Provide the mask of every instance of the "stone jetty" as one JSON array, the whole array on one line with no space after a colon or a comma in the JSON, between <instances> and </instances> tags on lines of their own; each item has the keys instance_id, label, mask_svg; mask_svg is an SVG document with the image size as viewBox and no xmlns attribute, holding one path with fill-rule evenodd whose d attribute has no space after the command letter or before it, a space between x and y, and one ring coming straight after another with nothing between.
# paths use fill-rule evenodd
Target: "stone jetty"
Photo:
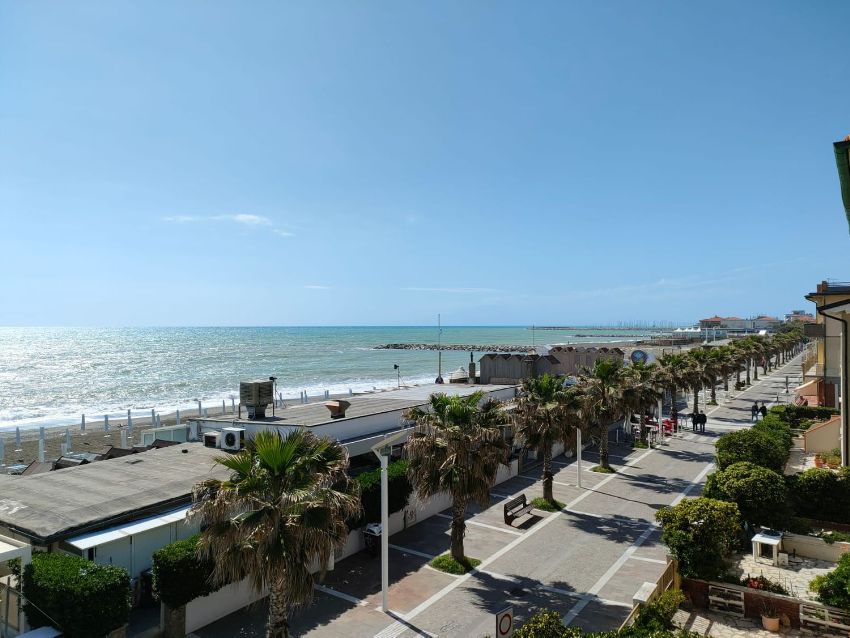
<instances>
[{"instance_id":1,"label":"stone jetty","mask_svg":"<svg viewBox=\"0 0 850 638\"><path fill-rule=\"evenodd\" d=\"M465 351L507 353L527 353L534 351L534 346L528 345L518 345L502 344L498 345L474 344L441 344L443 345L424 343L392 343L375 346L374 349L395 350L432 350L455 351Z\"/></svg>"}]
</instances>

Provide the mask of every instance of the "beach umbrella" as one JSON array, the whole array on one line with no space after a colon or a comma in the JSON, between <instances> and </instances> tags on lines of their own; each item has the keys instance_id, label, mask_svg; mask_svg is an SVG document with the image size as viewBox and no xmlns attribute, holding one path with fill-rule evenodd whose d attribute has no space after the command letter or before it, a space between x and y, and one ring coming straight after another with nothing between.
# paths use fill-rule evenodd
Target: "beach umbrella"
<instances>
[{"instance_id":1,"label":"beach umbrella","mask_svg":"<svg viewBox=\"0 0 850 638\"><path fill-rule=\"evenodd\" d=\"M15 438L16 450L17 451L21 450L21 436L20 427L16 427L16 434Z\"/></svg>"},{"instance_id":2,"label":"beach umbrella","mask_svg":"<svg viewBox=\"0 0 850 638\"><path fill-rule=\"evenodd\" d=\"M180 423L180 411L178 408L176 411L176 424L179 425Z\"/></svg>"},{"instance_id":3,"label":"beach umbrella","mask_svg":"<svg viewBox=\"0 0 850 638\"><path fill-rule=\"evenodd\" d=\"M82 414L81 420L81 424L80 428L82 436L83 435L85 435L86 431L86 421L85 414Z\"/></svg>"},{"instance_id":4,"label":"beach umbrella","mask_svg":"<svg viewBox=\"0 0 850 638\"><path fill-rule=\"evenodd\" d=\"M131 411L129 408L127 411L127 427L128 431L132 433L133 428Z\"/></svg>"},{"instance_id":5,"label":"beach umbrella","mask_svg":"<svg viewBox=\"0 0 850 638\"><path fill-rule=\"evenodd\" d=\"M109 419L108 415L104 415L104 420L103 424L105 433L109 433Z\"/></svg>"},{"instance_id":6,"label":"beach umbrella","mask_svg":"<svg viewBox=\"0 0 850 638\"><path fill-rule=\"evenodd\" d=\"M72 442L70 430L69 428L66 428L65 433L66 447L68 451L70 451L72 447Z\"/></svg>"}]
</instances>

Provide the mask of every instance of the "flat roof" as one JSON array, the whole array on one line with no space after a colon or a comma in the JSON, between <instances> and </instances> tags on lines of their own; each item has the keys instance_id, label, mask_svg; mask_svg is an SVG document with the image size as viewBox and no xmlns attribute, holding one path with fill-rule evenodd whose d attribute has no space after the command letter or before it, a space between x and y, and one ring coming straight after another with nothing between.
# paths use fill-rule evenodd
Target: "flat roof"
<instances>
[{"instance_id":1,"label":"flat roof","mask_svg":"<svg viewBox=\"0 0 850 638\"><path fill-rule=\"evenodd\" d=\"M483 385L447 384L426 384L338 398L351 403L344 417L333 419L323 400L306 404L297 403L286 408L275 408L275 416L270 416L271 406L266 409L266 418L257 420L237 419L226 416L189 419L193 421L214 422L225 424L263 424L287 426L301 426L310 428L329 423L338 423L354 419L407 409L427 403L431 394L438 393L466 396L480 390L487 393L514 387L516 385L503 385L489 384Z\"/></svg>"},{"instance_id":2,"label":"flat roof","mask_svg":"<svg viewBox=\"0 0 850 638\"><path fill-rule=\"evenodd\" d=\"M221 450L205 447L200 443L185 443L165 448L149 450L135 455L96 462L33 476L0 475L0 524L33 540L44 544L101 528L106 525L116 525L173 510L177 507L190 503L192 490L196 483L211 477L225 479L230 471L214 462L214 458L223 454Z\"/></svg>"}]
</instances>

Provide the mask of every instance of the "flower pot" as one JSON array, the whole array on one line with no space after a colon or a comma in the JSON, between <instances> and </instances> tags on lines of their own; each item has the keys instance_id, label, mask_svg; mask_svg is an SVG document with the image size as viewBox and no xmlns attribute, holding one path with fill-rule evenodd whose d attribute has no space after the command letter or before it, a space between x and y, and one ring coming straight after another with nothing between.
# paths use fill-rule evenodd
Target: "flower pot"
<instances>
[{"instance_id":1,"label":"flower pot","mask_svg":"<svg viewBox=\"0 0 850 638\"><path fill-rule=\"evenodd\" d=\"M763 628L768 631L774 632L778 632L780 627L780 621L779 617L772 618L765 616L761 616L762 620Z\"/></svg>"}]
</instances>

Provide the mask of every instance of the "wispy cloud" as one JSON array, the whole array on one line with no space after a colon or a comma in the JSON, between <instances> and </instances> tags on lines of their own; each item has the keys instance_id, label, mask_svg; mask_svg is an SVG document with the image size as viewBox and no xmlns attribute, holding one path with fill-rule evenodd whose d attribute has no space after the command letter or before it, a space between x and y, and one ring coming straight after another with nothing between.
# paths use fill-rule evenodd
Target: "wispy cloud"
<instances>
[{"instance_id":1,"label":"wispy cloud","mask_svg":"<svg viewBox=\"0 0 850 638\"><path fill-rule=\"evenodd\" d=\"M322 285L306 285L302 286L306 289L317 290L328 290L332 288L330 286Z\"/></svg>"},{"instance_id":2,"label":"wispy cloud","mask_svg":"<svg viewBox=\"0 0 850 638\"><path fill-rule=\"evenodd\" d=\"M179 223L177 224L197 222L203 220L203 217L195 216L179 215L177 216L168 216L163 218L164 221L171 223Z\"/></svg>"},{"instance_id":3,"label":"wispy cloud","mask_svg":"<svg viewBox=\"0 0 850 638\"><path fill-rule=\"evenodd\" d=\"M418 292L454 293L466 293L470 294L483 293L488 293L497 292L497 289L489 288L465 287L405 287L400 290Z\"/></svg>"},{"instance_id":4,"label":"wispy cloud","mask_svg":"<svg viewBox=\"0 0 850 638\"><path fill-rule=\"evenodd\" d=\"M212 222L228 222L237 224L247 228L262 229L270 231L276 235L282 237L291 237L295 235L292 232L279 228L272 219L260 215L244 214L237 214L206 216L193 216L187 215L167 216L162 218L164 222L178 224Z\"/></svg>"},{"instance_id":5,"label":"wispy cloud","mask_svg":"<svg viewBox=\"0 0 850 638\"><path fill-rule=\"evenodd\" d=\"M212 218L216 220L223 220L232 221L243 225L252 226L272 226L272 221L267 217L251 214L237 214L233 215L219 215Z\"/></svg>"}]
</instances>

